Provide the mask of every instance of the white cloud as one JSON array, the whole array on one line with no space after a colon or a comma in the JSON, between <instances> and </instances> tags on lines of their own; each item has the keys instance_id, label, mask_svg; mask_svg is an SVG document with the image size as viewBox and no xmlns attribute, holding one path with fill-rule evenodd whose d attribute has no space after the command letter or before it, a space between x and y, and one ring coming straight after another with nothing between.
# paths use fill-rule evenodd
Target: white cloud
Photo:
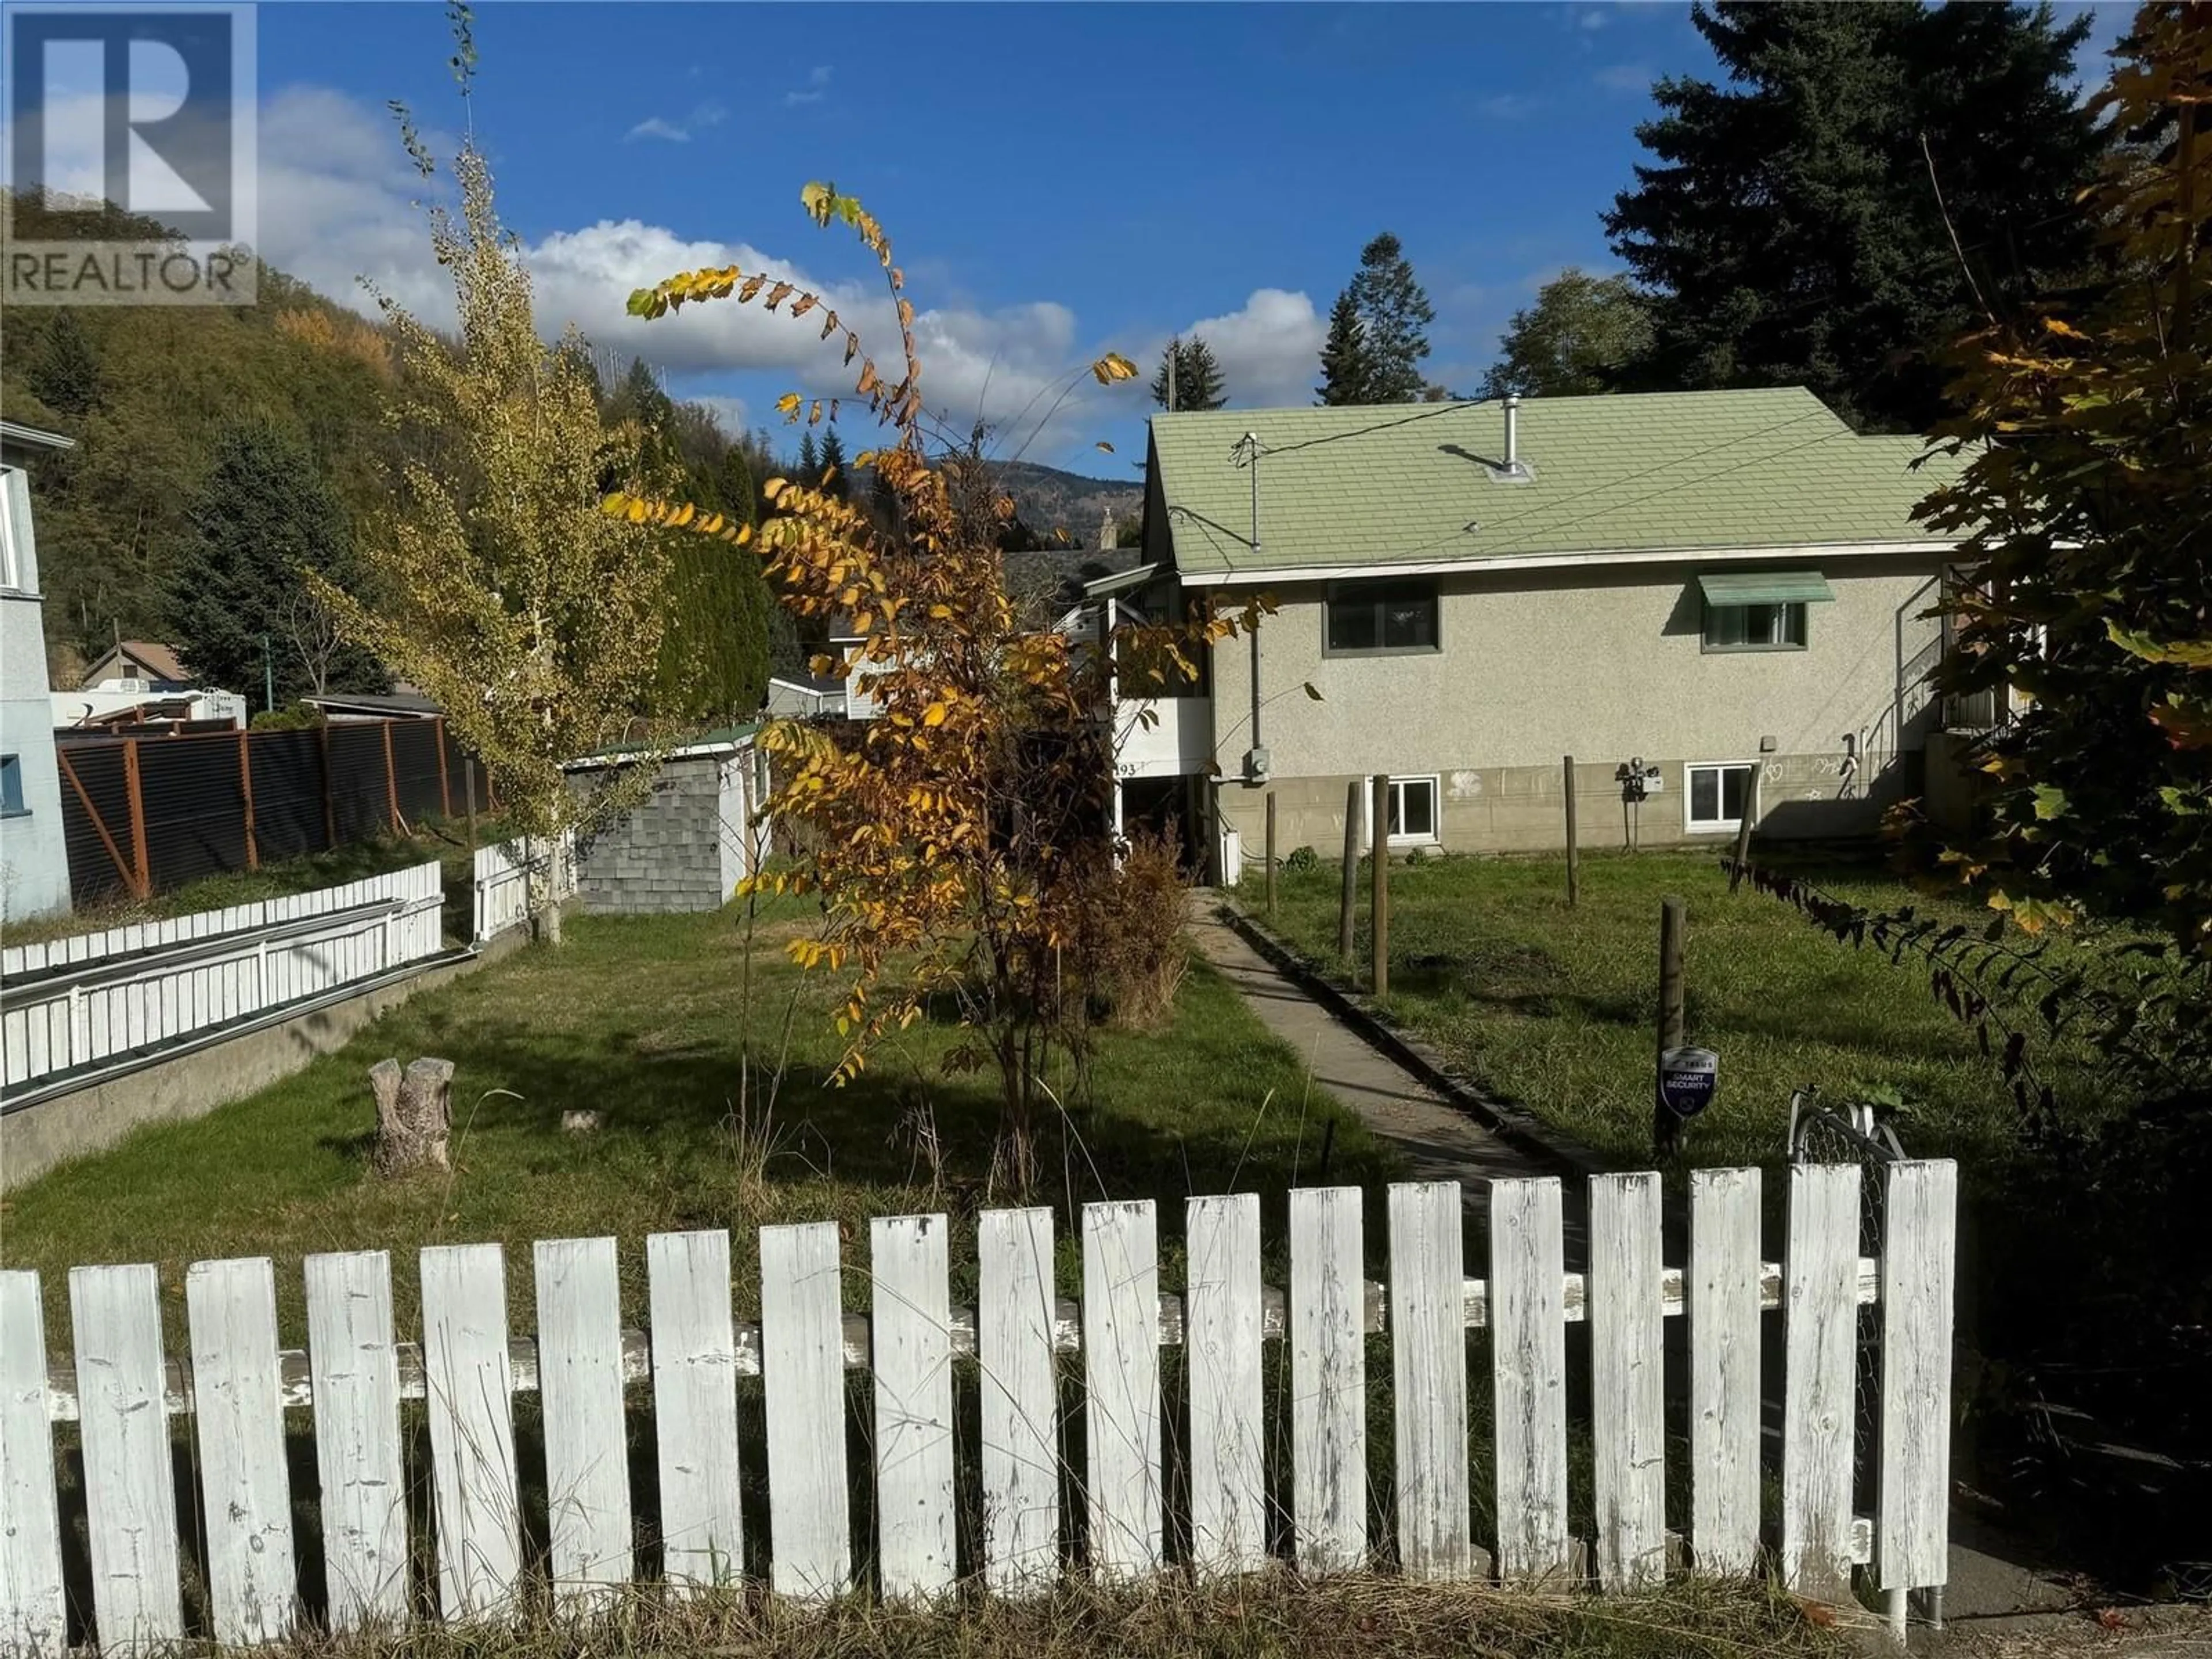
<instances>
[{"instance_id":1,"label":"white cloud","mask_svg":"<svg viewBox=\"0 0 2212 1659\"><path fill-rule=\"evenodd\" d=\"M821 102L824 100L833 71L830 65L818 65L811 70L805 88L787 92L783 101L787 106L797 106Z\"/></svg>"},{"instance_id":2,"label":"white cloud","mask_svg":"<svg viewBox=\"0 0 2212 1659\"><path fill-rule=\"evenodd\" d=\"M652 138L677 143L688 143L699 129L718 125L726 118L726 111L721 105L709 101L700 105L680 122L657 116L641 121L625 134L625 142L633 142L641 138Z\"/></svg>"},{"instance_id":3,"label":"white cloud","mask_svg":"<svg viewBox=\"0 0 2212 1659\"><path fill-rule=\"evenodd\" d=\"M1534 94L1517 93L1499 93L1479 98L1475 106L1478 113L1490 119L1510 121L1522 119L1540 107L1544 100Z\"/></svg>"},{"instance_id":4,"label":"white cloud","mask_svg":"<svg viewBox=\"0 0 2212 1659\"><path fill-rule=\"evenodd\" d=\"M1638 63L1628 63L1607 66L1596 71L1592 78L1596 85L1607 91L1625 93L1647 92L1655 77L1650 66Z\"/></svg>"},{"instance_id":5,"label":"white cloud","mask_svg":"<svg viewBox=\"0 0 2212 1659\"><path fill-rule=\"evenodd\" d=\"M687 238L632 218L554 231L525 245L542 331L552 337L571 319L596 343L625 359L634 353L672 376L702 380L740 371L770 371L809 398L850 397L860 365L845 366L840 344L820 339L820 308L800 321L727 301L689 307L650 324L625 312L631 290L678 270L734 264L748 273L764 270L817 295L854 330L890 382L904 375L896 319L875 270L836 280L752 244ZM325 88L289 88L264 105L261 222L263 257L339 301L373 313L362 276L433 326L453 325L451 282L432 260L426 223L413 202L425 188L407 161L390 122L363 104ZM1134 408L1142 389L1098 387L1082 369L1106 344L1082 340L1076 314L1058 301L1039 300L994 308L952 307L921 311L915 322L927 404L949 430L963 434L978 417L1000 427L1013 447L1057 406L1046 439L1088 434L1094 410ZM747 418L742 404L731 398L717 405L726 423ZM1292 324L1312 325L1310 303L1293 295ZM429 134L434 153L450 155L450 138Z\"/></svg>"},{"instance_id":6,"label":"white cloud","mask_svg":"<svg viewBox=\"0 0 2212 1659\"><path fill-rule=\"evenodd\" d=\"M1242 407L1302 406L1310 404L1326 325L1307 294L1266 287L1254 291L1238 311L1195 322L1182 332L1204 337L1220 363L1226 391L1232 404Z\"/></svg>"}]
</instances>

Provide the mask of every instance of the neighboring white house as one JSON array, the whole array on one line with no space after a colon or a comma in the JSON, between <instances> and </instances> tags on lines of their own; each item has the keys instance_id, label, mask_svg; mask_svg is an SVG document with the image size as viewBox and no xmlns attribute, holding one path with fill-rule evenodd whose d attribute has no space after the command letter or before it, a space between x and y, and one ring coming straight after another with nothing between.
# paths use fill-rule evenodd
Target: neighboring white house
<instances>
[{"instance_id":1,"label":"neighboring white house","mask_svg":"<svg viewBox=\"0 0 2212 1659\"><path fill-rule=\"evenodd\" d=\"M1255 632L1213 647L1200 686L1152 704L1149 726L1121 714L1123 816L1196 818L1218 854L1231 830L1255 853L1268 793L1278 799L1279 850L1341 846L1348 781L1389 773L1389 843L1468 850L1554 848L1563 840L1563 757L1573 756L1583 844L1681 842L1732 836L1747 812L1765 834L1823 836L1872 830L1885 804L1920 789L1921 752L1938 718L1923 682L1943 646L1931 618L1954 544L1914 524L1912 506L1956 470L1911 437L1859 436L1808 391L1786 388L1426 405L1212 411L1153 416L1148 467L1145 583L1115 582L1114 603L1171 616L1206 598L1233 606L1264 593L1279 607Z\"/></svg>"},{"instance_id":2,"label":"neighboring white house","mask_svg":"<svg viewBox=\"0 0 2212 1659\"><path fill-rule=\"evenodd\" d=\"M26 465L42 456L75 447L72 439L0 420L0 916L16 921L70 908L70 877L54 744L38 560Z\"/></svg>"}]
</instances>

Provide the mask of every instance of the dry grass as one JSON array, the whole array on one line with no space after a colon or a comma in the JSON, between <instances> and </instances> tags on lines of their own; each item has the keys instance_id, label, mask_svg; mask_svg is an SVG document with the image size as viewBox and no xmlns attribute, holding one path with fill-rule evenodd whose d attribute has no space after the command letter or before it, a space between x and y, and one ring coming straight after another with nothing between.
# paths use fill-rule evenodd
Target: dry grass
<instances>
[{"instance_id":1,"label":"dry grass","mask_svg":"<svg viewBox=\"0 0 2212 1659\"><path fill-rule=\"evenodd\" d=\"M820 1612L773 1601L714 1596L678 1604L640 1595L595 1625L527 1623L514 1629L422 1626L398 1637L315 1639L286 1651L307 1659L658 1659L682 1655L725 1659L1265 1659L1336 1654L1414 1659L1533 1659L1535 1655L1601 1658L1842 1655L1853 1650L1836 1631L1813 1624L1791 1601L1759 1585L1733 1587L1685 1582L1654 1595L1616 1599L1543 1597L1470 1586L1421 1586L1395 1578L1349 1575L1313 1585L1283 1572L1212 1589L1171 1578L1118 1594L1078 1584L1022 1604L978 1599L943 1611L895 1611L855 1599Z\"/></svg>"}]
</instances>

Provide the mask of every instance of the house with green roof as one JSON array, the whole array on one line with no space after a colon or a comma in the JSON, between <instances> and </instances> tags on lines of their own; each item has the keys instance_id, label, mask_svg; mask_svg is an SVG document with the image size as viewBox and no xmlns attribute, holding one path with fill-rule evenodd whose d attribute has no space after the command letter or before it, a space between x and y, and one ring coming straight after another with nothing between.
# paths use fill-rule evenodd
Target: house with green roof
<instances>
[{"instance_id":1,"label":"house with green roof","mask_svg":"<svg viewBox=\"0 0 2212 1659\"><path fill-rule=\"evenodd\" d=\"M1392 780L1383 836L1394 848L1539 849L1561 844L1565 757L1573 757L1583 842L1679 843L1731 837L1747 813L1765 834L1828 836L1873 830L1887 802L1919 792L1922 752L1938 717L1923 682L1943 644L1932 618L1954 543L1914 522L1913 507L1959 465L1908 437L1858 435L1807 390L1781 388L1393 406L1237 410L1156 416L1150 428L1143 577L1115 577L1099 602L1176 615L1191 601L1271 598L1277 608L1252 635L1215 646L1194 694L1147 704L1152 720L1122 719L1123 821L1172 813L1257 853L1267 797L1276 797L1280 851L1341 845L1348 781L1386 772Z\"/></svg>"}]
</instances>

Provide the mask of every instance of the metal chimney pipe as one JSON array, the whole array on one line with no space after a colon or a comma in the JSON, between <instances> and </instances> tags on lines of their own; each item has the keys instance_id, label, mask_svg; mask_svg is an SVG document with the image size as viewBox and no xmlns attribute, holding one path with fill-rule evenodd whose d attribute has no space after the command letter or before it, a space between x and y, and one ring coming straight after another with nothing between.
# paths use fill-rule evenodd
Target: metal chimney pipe
<instances>
[{"instance_id":1,"label":"metal chimney pipe","mask_svg":"<svg viewBox=\"0 0 2212 1659\"><path fill-rule=\"evenodd\" d=\"M1509 472L1517 471L1520 464L1517 447L1517 422L1521 400L1518 394L1508 393L1503 400L1504 422L1504 470Z\"/></svg>"}]
</instances>

